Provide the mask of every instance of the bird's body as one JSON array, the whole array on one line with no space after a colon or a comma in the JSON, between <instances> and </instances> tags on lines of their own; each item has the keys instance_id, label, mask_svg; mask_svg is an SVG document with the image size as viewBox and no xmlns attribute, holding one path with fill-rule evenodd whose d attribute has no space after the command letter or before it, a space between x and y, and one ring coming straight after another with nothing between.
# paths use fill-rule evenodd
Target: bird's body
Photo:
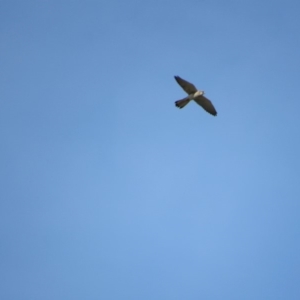
<instances>
[{"instance_id":1,"label":"bird's body","mask_svg":"<svg viewBox=\"0 0 300 300\"><path fill-rule=\"evenodd\" d=\"M177 82L183 89L188 95L188 96L182 99L175 102L175 105L180 108L182 108L186 105L192 100L193 100L209 113L215 116L217 115L217 112L214 107L210 100L205 97L204 95L204 91L198 90L197 89L193 84L183 79L178 76L174 76L174 77Z\"/></svg>"}]
</instances>

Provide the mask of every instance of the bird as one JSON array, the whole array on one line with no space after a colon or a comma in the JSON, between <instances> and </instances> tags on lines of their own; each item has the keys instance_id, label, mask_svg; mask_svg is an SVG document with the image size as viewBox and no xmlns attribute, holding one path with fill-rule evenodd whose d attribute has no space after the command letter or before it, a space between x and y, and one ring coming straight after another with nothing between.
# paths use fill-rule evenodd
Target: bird
<instances>
[{"instance_id":1,"label":"bird","mask_svg":"<svg viewBox=\"0 0 300 300\"><path fill-rule=\"evenodd\" d=\"M196 90L198 89L191 83L183 79L178 76L174 76L174 77L177 82L188 95L188 96L180 100L176 101L175 100L175 105L180 109L187 105L191 100L193 100L198 104L206 111L212 115L215 116L217 115L217 112L211 101L204 96L204 91L200 90Z\"/></svg>"}]
</instances>

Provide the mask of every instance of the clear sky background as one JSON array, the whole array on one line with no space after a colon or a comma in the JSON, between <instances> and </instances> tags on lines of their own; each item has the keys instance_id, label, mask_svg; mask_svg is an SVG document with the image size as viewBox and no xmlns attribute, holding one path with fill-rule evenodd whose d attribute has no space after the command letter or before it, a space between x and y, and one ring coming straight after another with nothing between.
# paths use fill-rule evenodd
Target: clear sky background
<instances>
[{"instance_id":1,"label":"clear sky background","mask_svg":"<svg viewBox=\"0 0 300 300\"><path fill-rule=\"evenodd\" d=\"M227 0L87 1L42 1L0 1L0 274L0 298L4 300L34 300L118 299L143 300L161 299L300 300L300 100L299 96L300 64L300 1ZM212 100L218 112L218 117L211 116L194 102L181 110L175 107L174 101L184 97L185 93L174 80L174 74L192 82Z\"/></svg>"}]
</instances>

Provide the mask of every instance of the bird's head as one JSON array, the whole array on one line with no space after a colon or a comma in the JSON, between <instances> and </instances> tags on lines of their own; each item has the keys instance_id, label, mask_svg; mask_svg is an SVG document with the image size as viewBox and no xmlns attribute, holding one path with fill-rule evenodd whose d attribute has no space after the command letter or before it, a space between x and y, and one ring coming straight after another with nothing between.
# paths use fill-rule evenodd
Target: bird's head
<instances>
[{"instance_id":1,"label":"bird's head","mask_svg":"<svg viewBox=\"0 0 300 300\"><path fill-rule=\"evenodd\" d=\"M197 93L197 96L201 96L205 94L205 92L201 90L199 90L195 93Z\"/></svg>"}]
</instances>

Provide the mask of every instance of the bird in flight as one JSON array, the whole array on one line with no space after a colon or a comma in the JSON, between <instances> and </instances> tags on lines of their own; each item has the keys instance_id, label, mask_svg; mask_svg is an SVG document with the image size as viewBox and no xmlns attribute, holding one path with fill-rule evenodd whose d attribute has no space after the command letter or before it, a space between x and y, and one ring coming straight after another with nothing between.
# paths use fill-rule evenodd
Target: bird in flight
<instances>
[{"instance_id":1,"label":"bird in flight","mask_svg":"<svg viewBox=\"0 0 300 300\"><path fill-rule=\"evenodd\" d=\"M208 99L204 96L204 91L198 90L197 89L193 84L183 79L178 76L174 76L174 77L177 82L188 95L188 96L182 99L175 102L175 105L180 108L182 108L186 105L192 100L193 100L209 113L216 117L217 113L217 112L214 107L210 100Z\"/></svg>"}]
</instances>

